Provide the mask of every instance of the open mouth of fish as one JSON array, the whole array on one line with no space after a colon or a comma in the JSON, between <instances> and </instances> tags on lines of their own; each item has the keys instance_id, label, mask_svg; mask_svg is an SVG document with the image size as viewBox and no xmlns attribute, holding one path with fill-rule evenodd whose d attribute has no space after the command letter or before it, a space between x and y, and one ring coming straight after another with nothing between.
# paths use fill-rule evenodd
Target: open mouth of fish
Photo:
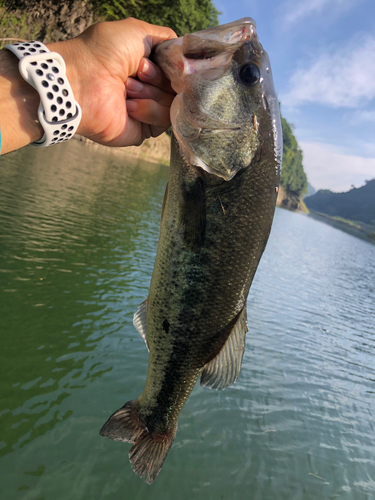
<instances>
[{"instance_id":1,"label":"open mouth of fish","mask_svg":"<svg viewBox=\"0 0 375 500\"><path fill-rule=\"evenodd\" d=\"M184 91L186 84L186 78L190 75L198 74L206 80L215 80L221 78L229 69L233 54L246 42L251 42L256 35L256 25L253 19L247 17L238 22L229 23L223 33L218 33L217 29L213 28L191 34L187 34L183 37L162 42L155 48L155 57L163 60L163 70L171 81L172 86L177 94Z\"/></svg>"},{"instance_id":2,"label":"open mouth of fish","mask_svg":"<svg viewBox=\"0 0 375 500\"><path fill-rule=\"evenodd\" d=\"M207 163L194 152L195 147L194 142L200 139L206 141L212 137L224 132L231 135L244 133L249 130L249 119L242 123L237 121L229 123L220 119L201 110L197 101L191 93L190 85L195 85L196 78L211 81L219 80L231 72L233 55L240 47L256 38L255 22L250 18L245 18L239 22L229 23L224 31L219 33L216 28L210 29L163 42L156 47L155 56L167 77L171 80L171 84L177 95L172 104L170 112L172 126L180 147L180 151L192 165L197 166L226 180L230 180L236 173L229 170L225 172L219 172L210 167ZM252 122L256 133L258 125L255 115Z\"/></svg>"}]
</instances>

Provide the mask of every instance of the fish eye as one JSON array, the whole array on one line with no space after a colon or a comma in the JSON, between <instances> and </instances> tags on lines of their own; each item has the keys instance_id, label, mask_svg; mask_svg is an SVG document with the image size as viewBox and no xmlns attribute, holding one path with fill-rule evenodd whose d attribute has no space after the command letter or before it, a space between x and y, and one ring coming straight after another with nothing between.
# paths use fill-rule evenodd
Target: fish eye
<instances>
[{"instance_id":1,"label":"fish eye","mask_svg":"<svg viewBox=\"0 0 375 500\"><path fill-rule=\"evenodd\" d=\"M260 78L260 71L257 65L253 64L254 63L250 63L244 65L240 68L239 75L242 82L245 86L252 86L259 82Z\"/></svg>"}]
</instances>

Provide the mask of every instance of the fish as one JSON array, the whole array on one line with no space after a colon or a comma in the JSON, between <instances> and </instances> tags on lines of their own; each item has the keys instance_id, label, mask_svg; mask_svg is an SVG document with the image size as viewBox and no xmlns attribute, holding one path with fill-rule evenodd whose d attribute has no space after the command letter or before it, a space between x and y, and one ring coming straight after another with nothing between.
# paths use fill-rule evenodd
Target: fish
<instances>
[{"instance_id":1,"label":"fish","mask_svg":"<svg viewBox=\"0 0 375 500\"><path fill-rule=\"evenodd\" d=\"M279 105L275 91L269 59L258 39L255 22L249 17L234 22L163 42L157 45L152 57L169 79L176 95L171 106L171 120L173 128L169 177L162 208L159 242L148 297L139 307L134 316L134 325L146 342L149 353L147 378L142 394L112 414L100 431L101 435L119 441L134 443L128 454L133 470L149 484L155 480L175 439L179 415L197 381L207 388L223 390L235 382L240 372L248 329L246 303L251 283L268 240L273 219L280 177L282 154L282 138Z\"/></svg>"}]
</instances>

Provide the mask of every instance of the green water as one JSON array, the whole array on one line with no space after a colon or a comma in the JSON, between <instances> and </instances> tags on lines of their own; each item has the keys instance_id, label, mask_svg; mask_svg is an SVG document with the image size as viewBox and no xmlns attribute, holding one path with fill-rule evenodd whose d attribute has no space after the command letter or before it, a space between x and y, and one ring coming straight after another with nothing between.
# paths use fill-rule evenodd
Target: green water
<instances>
[{"instance_id":1,"label":"green water","mask_svg":"<svg viewBox=\"0 0 375 500\"><path fill-rule=\"evenodd\" d=\"M130 446L99 437L99 429L112 412L142 392L147 370L148 351L132 324L133 312L146 297L157 244L161 204L169 169L73 141L44 150L30 147L0 159L0 500L193 499L315 500L375 498L375 440L374 429L375 399L375 246L306 217L277 209L271 237L248 299L249 328L243 367L238 383L224 392L216 392L196 386L181 415L176 440L155 483L150 487L132 472L127 455Z\"/></svg>"}]
</instances>

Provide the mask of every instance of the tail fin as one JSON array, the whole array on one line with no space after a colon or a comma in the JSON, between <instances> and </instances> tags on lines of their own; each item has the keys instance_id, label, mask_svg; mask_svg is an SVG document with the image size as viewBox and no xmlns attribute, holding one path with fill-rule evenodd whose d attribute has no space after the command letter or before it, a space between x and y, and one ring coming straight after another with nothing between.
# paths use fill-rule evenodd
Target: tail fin
<instances>
[{"instance_id":1,"label":"tail fin","mask_svg":"<svg viewBox=\"0 0 375 500\"><path fill-rule=\"evenodd\" d=\"M154 433L150 434L146 432L134 445L129 452L129 458L134 472L144 479L150 485L156 478L161 469L165 459L174 440L175 432L171 435Z\"/></svg>"},{"instance_id":2,"label":"tail fin","mask_svg":"<svg viewBox=\"0 0 375 500\"><path fill-rule=\"evenodd\" d=\"M129 452L129 458L134 472L144 478L148 484L152 484L160 471L165 459L174 440L176 429L170 433L150 433L145 425L140 419L137 409L137 400L128 402L111 416L103 426L100 431L101 436L108 437L114 440L135 443Z\"/></svg>"}]
</instances>

